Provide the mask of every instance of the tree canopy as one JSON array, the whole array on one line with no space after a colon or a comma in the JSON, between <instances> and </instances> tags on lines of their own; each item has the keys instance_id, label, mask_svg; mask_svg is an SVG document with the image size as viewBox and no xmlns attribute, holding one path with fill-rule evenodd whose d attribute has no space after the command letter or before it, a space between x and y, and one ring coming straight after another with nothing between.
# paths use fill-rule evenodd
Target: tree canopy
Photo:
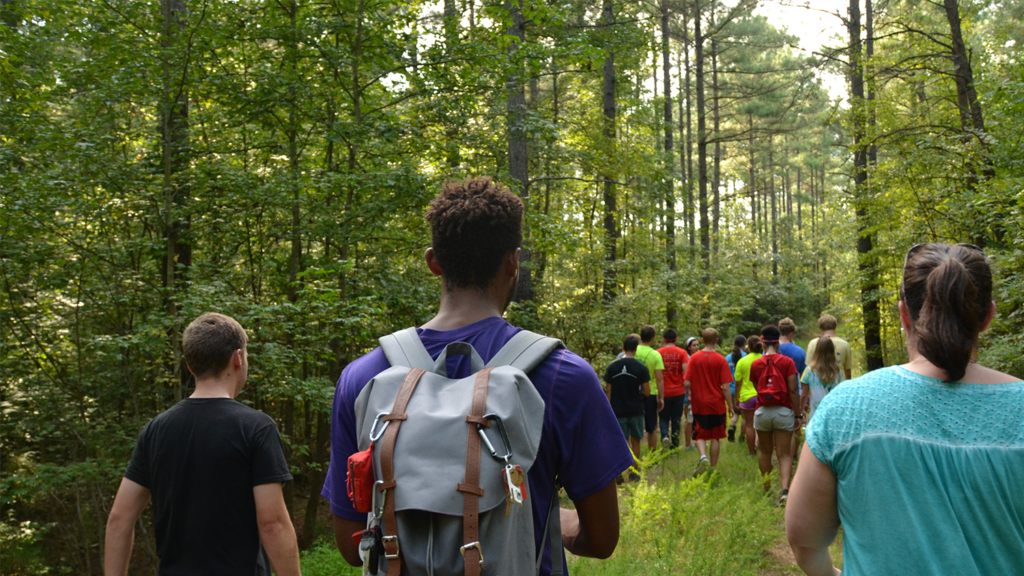
<instances>
[{"instance_id":1,"label":"tree canopy","mask_svg":"<svg viewBox=\"0 0 1024 576\"><path fill-rule=\"evenodd\" d=\"M985 249L995 266L999 315L981 343L984 364L1024 377L1024 250L1024 145L1019 134L1024 115L1024 3L1020 0L864 0L835 15L835 44L809 54L794 33L772 26L751 1L479 0L408 1L0 0L0 458L0 541L10 573L102 573L102 527L137 434L148 420L190 393L192 382L180 354L180 330L204 310L236 317L249 332L250 376L240 401L271 414L280 426L294 478L285 495L305 548L329 528L319 494L327 464L333 386L345 365L374 347L380 335L430 319L440 288L422 261L431 238L422 214L443 180L488 174L517 192L527 205L522 280L507 319L560 339L596 367L612 359L625 335L648 323L689 335L711 325L728 339L789 315L810 336L819 313L832 312L863 361L860 371L906 360L896 306L903 255L912 244L929 241L971 242ZM133 563L156 566L152 532L140 533ZM848 95L833 100L822 81L827 73L847 79Z\"/></svg>"}]
</instances>

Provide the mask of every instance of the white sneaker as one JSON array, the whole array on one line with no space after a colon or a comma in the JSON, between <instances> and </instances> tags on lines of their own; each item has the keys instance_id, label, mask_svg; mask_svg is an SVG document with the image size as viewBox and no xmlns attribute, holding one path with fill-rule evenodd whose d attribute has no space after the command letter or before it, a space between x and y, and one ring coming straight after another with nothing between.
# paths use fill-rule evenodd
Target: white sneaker
<instances>
[{"instance_id":1,"label":"white sneaker","mask_svg":"<svg viewBox=\"0 0 1024 576\"><path fill-rule=\"evenodd\" d=\"M702 474L706 471L710 464L708 459L706 456L702 456L699 461L694 471L693 476L694 478Z\"/></svg>"},{"instance_id":2,"label":"white sneaker","mask_svg":"<svg viewBox=\"0 0 1024 576\"><path fill-rule=\"evenodd\" d=\"M664 436L661 440L661 444L663 449L668 450L671 442L669 437L668 436Z\"/></svg>"}]
</instances>

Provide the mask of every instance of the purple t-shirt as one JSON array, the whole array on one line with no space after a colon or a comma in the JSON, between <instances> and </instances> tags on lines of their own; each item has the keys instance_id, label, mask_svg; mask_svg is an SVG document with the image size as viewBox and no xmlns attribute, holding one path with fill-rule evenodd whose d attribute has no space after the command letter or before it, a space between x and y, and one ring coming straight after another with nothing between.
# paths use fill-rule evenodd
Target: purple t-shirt
<instances>
[{"instance_id":1,"label":"purple t-shirt","mask_svg":"<svg viewBox=\"0 0 1024 576\"><path fill-rule=\"evenodd\" d=\"M571 499L578 502L601 490L633 463L633 458L593 368L575 353L558 349L528 375L545 403L543 430L537 458L528 473L528 500L533 508L536 542L539 549L553 492L556 475ZM347 458L358 450L354 401L369 380L390 366L382 350L378 348L347 365L340 377L334 398L331 433L331 459L322 494L330 503L332 513L347 520L364 521L367 514L355 511L346 489ZM452 331L417 330L427 350L435 360L448 343L461 341L471 344L486 363L520 330L501 318L491 317ZM454 378L470 376L469 357L459 355L448 358L448 376ZM550 574L550 550L545 550L541 574Z\"/></svg>"}]
</instances>

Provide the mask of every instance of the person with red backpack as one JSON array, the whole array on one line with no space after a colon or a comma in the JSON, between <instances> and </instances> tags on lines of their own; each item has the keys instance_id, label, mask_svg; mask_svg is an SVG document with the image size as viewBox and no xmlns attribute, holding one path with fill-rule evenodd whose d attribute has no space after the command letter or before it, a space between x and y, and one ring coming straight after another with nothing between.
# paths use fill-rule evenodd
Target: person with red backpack
<instances>
[{"instance_id":1,"label":"person with red backpack","mask_svg":"<svg viewBox=\"0 0 1024 576\"><path fill-rule=\"evenodd\" d=\"M761 335L765 354L750 366L750 378L757 390L757 401L754 416L754 425L758 438L759 452L758 463L761 474L768 475L772 470L772 453L774 448L779 460L781 491L779 505L784 506L788 497L793 457L791 444L793 432L802 416L793 409L800 404L797 392L797 369L793 360L779 352L780 332L778 326L768 325L762 328ZM766 479L765 490L771 490Z\"/></svg>"}]
</instances>

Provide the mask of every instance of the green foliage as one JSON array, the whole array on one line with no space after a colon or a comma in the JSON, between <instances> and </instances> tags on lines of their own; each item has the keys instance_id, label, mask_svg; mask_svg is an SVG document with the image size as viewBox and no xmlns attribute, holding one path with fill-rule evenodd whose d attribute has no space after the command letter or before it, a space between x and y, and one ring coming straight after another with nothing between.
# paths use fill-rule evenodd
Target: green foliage
<instances>
[{"instance_id":1,"label":"green foliage","mask_svg":"<svg viewBox=\"0 0 1024 576\"><path fill-rule=\"evenodd\" d=\"M569 567L574 574L609 575L647 573L697 574L754 574L773 573L781 568L779 560L767 554L783 539L782 528L783 514L771 497L765 495L756 461L745 456L745 446L725 444L717 470L696 478L689 478L697 459L695 453L675 451L669 457L648 453L644 460L645 472L641 481L626 485L620 493L621 518L619 547L609 560L574 558Z\"/></svg>"},{"instance_id":2,"label":"green foliage","mask_svg":"<svg viewBox=\"0 0 1024 576\"><path fill-rule=\"evenodd\" d=\"M856 208L863 208L876 246L866 263L878 279L885 359L894 364L906 355L895 310L904 249L923 240L984 240L997 268L998 317L982 342L981 361L1021 376L1024 293L1024 154L1018 128L1024 113L1021 2L961 3L987 130L964 139L945 50L915 28L941 40L949 33L941 13L920 3L891 2L879 10L874 61L871 140L879 145L868 194L860 199L850 190L848 125L869 108L830 101L816 73L822 65L792 48L796 40L750 13L751 4L703 5L706 77L711 74L710 42L717 46L718 108L712 78L705 77L711 244L705 253L699 243L696 94L676 69L685 52L695 76L692 14L683 46L681 7L670 3L674 150L665 153L664 85L653 92L660 16L643 3L613 2L615 25L600 24L601 2L525 3L526 41L512 52L511 15L503 3L473 1L474 16L448 22L427 2L190 2L180 21L165 29L163 2L16 0L0 2L0 411L0 479L7 526L53 527L10 542L26 560L83 574L99 573L102 526L135 438L147 421L190 392L191 383L180 361L180 331L191 319L209 309L235 315L250 332L250 379L239 400L276 418L296 480L286 494L305 549L330 529L318 517L334 383L346 364L373 348L379 335L430 319L441 285L422 265L430 234L421 216L443 179L489 174L509 184L509 87L524 86L529 182L523 191L535 298L511 307L508 320L561 338L596 367L612 359L625 335L647 324L677 328L683 338L713 325L727 338L790 315L809 337L820 312L832 312L855 350L863 351ZM602 70L614 52L616 116L613 139L605 135ZM712 505L720 489L688 484L658 488ZM138 536L133 567L150 568L156 560L151 531ZM613 236L605 232L604 177L614 179ZM171 109L189 102L181 131L168 129ZM977 187L967 186L972 168L993 168ZM664 542L636 539L636 544L659 551ZM712 156L716 143L722 154L717 177ZM688 131L682 101L693 113Z\"/></svg>"},{"instance_id":3,"label":"green foliage","mask_svg":"<svg viewBox=\"0 0 1024 576\"><path fill-rule=\"evenodd\" d=\"M301 570L304 575L313 576L359 576L362 572L362 567L353 567L347 564L338 551L335 542L324 539L318 541L311 549L301 552Z\"/></svg>"},{"instance_id":4,"label":"green foliage","mask_svg":"<svg viewBox=\"0 0 1024 576\"><path fill-rule=\"evenodd\" d=\"M40 548L42 538L50 527L40 525L31 521L16 522L13 518L13 514L8 513L8 518L0 522L0 547L3 551L3 563L4 573L12 576L33 575L42 575L51 573L46 565L44 556Z\"/></svg>"}]
</instances>

